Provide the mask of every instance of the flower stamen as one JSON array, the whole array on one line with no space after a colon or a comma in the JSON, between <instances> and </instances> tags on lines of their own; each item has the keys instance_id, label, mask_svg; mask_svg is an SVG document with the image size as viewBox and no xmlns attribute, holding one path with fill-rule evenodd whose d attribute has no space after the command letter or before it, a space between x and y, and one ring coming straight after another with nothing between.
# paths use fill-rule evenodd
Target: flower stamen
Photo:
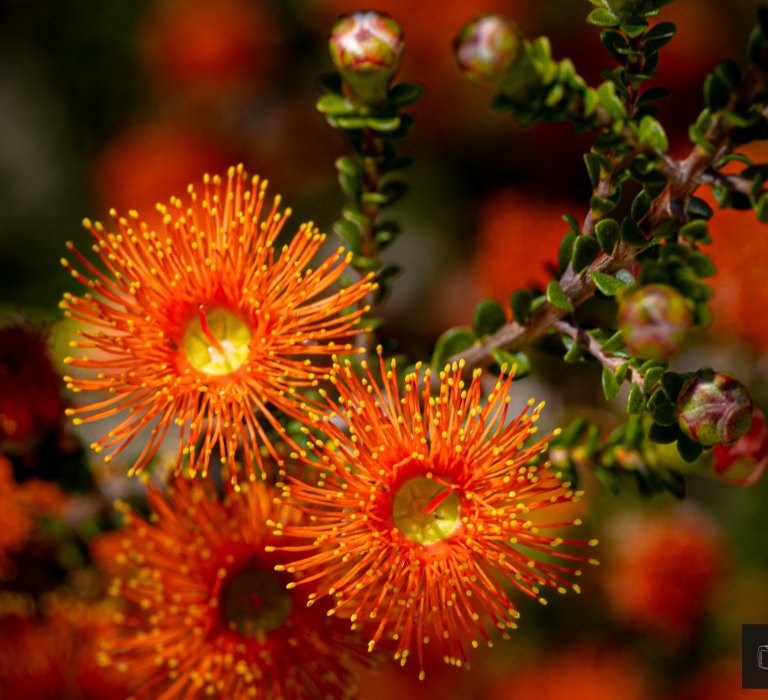
<instances>
[{"instance_id":1,"label":"flower stamen","mask_svg":"<svg viewBox=\"0 0 768 700\"><path fill-rule=\"evenodd\" d=\"M461 526L460 512L461 508L459 499L455 491L431 479L424 477L416 477L405 482L396 493L393 504L393 518L396 526L407 539L423 545L431 545L451 537Z\"/></svg>"},{"instance_id":2,"label":"flower stamen","mask_svg":"<svg viewBox=\"0 0 768 700\"><path fill-rule=\"evenodd\" d=\"M251 332L246 324L235 314L225 309L214 309L207 314L202 303L198 307L198 316L191 321L185 333L183 347L186 359L193 368L207 375L223 376L234 373L248 360Z\"/></svg>"}]
</instances>

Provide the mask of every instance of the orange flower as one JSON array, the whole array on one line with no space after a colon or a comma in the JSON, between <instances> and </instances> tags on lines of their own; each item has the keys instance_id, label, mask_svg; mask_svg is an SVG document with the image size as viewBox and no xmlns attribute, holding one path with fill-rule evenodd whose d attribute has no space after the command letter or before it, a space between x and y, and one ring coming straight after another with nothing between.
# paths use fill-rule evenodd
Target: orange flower
<instances>
[{"instance_id":1,"label":"orange flower","mask_svg":"<svg viewBox=\"0 0 768 700\"><path fill-rule=\"evenodd\" d=\"M724 543L714 524L703 511L682 507L652 517L630 516L617 520L610 529L614 536L610 568L606 572L605 586L609 602L618 617L638 627L664 636L671 641L685 640L704 615L723 576L725 565Z\"/></svg>"},{"instance_id":2,"label":"orange flower","mask_svg":"<svg viewBox=\"0 0 768 700\"><path fill-rule=\"evenodd\" d=\"M249 187L243 167L231 168L226 182L205 176L203 197L190 186L187 202L172 198L169 207L163 207L165 231L153 231L132 212L128 221L114 213L118 234L86 221L105 271L100 270L69 245L90 278L63 262L89 291L81 297L66 293L62 305L70 317L86 325L73 345L86 351L82 356L65 360L96 375L65 378L74 392L109 392L70 412L78 423L121 415L122 420L92 446L96 451L111 449L110 460L147 428L152 428L131 472L144 469L173 424L181 425L177 469L187 454L192 471L207 472L212 453L217 452L228 467L233 484L237 481L236 453L243 442L242 458L250 478L257 467L264 474L262 447L280 461L267 429L285 435L276 410L302 421L305 405L297 390L315 385L329 370L311 357L353 351L349 341L364 308L342 315L344 308L361 300L374 286L367 279L320 298L341 275L349 259L340 248L314 270L307 267L326 238L309 222L279 250L275 243L289 213L278 212L279 196L270 209L265 207L265 183L254 176Z\"/></svg>"},{"instance_id":3,"label":"orange flower","mask_svg":"<svg viewBox=\"0 0 768 700\"><path fill-rule=\"evenodd\" d=\"M266 3L250 0L161 0L151 4L140 31L140 46L149 79L158 82L165 93L183 90L211 91L218 95L226 88L255 88L264 83L278 62L280 43L279 29Z\"/></svg>"},{"instance_id":4,"label":"orange flower","mask_svg":"<svg viewBox=\"0 0 768 700\"><path fill-rule=\"evenodd\" d=\"M511 191L505 191L496 194L486 200L481 209L479 224L479 235L472 265L473 276L484 293L498 299L504 299L515 290L533 285L545 288L556 266L558 245L569 228L562 218L563 212L575 210L564 202L552 201ZM520 250L518 257L509 255L509 250Z\"/></svg>"},{"instance_id":5,"label":"orange flower","mask_svg":"<svg viewBox=\"0 0 768 700\"><path fill-rule=\"evenodd\" d=\"M43 516L58 515L66 502L66 496L52 483L34 479L30 479L22 484L16 483L13 477L12 465L4 456L0 454L0 531L0 581L13 576L14 568L10 558L13 553L20 551L35 533L37 519Z\"/></svg>"},{"instance_id":6,"label":"orange flower","mask_svg":"<svg viewBox=\"0 0 768 700\"><path fill-rule=\"evenodd\" d=\"M156 208L156 202L166 200L177 193L185 190L188 183L188 173L219 172L227 167L232 160L227 149L208 133L189 124L181 124L168 119L140 122L117 134L98 155L92 173L92 187L101 208L113 207L118 211L136 210L151 228L162 228L163 216Z\"/></svg>"},{"instance_id":7,"label":"orange flower","mask_svg":"<svg viewBox=\"0 0 768 700\"><path fill-rule=\"evenodd\" d=\"M627 654L611 649L585 646L574 648L549 648L546 657L528 659L514 667L508 675L496 680L487 696L491 700L516 700L520 698L534 698L538 700L616 700L649 700L660 697L651 688L640 667Z\"/></svg>"},{"instance_id":8,"label":"orange flower","mask_svg":"<svg viewBox=\"0 0 768 700\"><path fill-rule=\"evenodd\" d=\"M548 535L546 531L564 526L537 516L540 509L578 497L546 467L534 462L546 448L547 438L529 445L523 444L534 432L540 409L530 401L518 416L508 421L511 376L500 376L483 406L479 371L467 386L461 377L462 367L455 365L440 373L439 387L433 394L430 370L408 374L401 394L394 359L388 369L380 355L383 388L379 388L366 363L363 379L354 374L349 363L335 366L334 382L340 396L337 415L324 418L325 441L313 437L309 446L317 457L318 484L310 484L291 478L283 496L312 516L310 524L285 525L284 534L310 542L284 549L304 555L286 568L307 574L299 583L313 582L316 588L309 599L334 597L334 611L355 623L374 619L376 627L368 647L372 649L386 633L398 641L396 656L403 664L415 646L423 675L425 643L434 639L447 662L460 666L466 662L466 642L476 646L478 636L491 643L487 627L495 626L504 634L516 625L517 612L504 583L544 603L547 588L560 593L579 588L565 579L583 558L563 550L580 543Z\"/></svg>"},{"instance_id":9,"label":"orange flower","mask_svg":"<svg viewBox=\"0 0 768 700\"><path fill-rule=\"evenodd\" d=\"M128 608L120 620L121 635L106 642L103 661L130 675L136 698L290 698L348 697L354 690L348 662L365 656L364 650L342 623L328 616L325 610L307 609L304 598L285 588L294 576L273 571L276 565L285 561L285 556L266 551L275 541L269 530L276 523L296 522L298 511L275 504L274 491L261 484L246 485L241 492L219 501L209 482L187 482L180 478L173 480L168 495L149 489L149 500L154 512L150 524L126 509L124 550L133 568L117 576L112 593L127 600Z\"/></svg>"},{"instance_id":10,"label":"orange flower","mask_svg":"<svg viewBox=\"0 0 768 700\"><path fill-rule=\"evenodd\" d=\"M102 604L89 603L59 594L48 595L43 601L43 615L35 614L33 601L20 596L5 593L0 600L0 697L30 700L49 700L53 698L79 698L83 700L120 700L126 697L125 687L113 669L100 667L97 661L98 640L114 632L110 619L112 611Z\"/></svg>"}]
</instances>

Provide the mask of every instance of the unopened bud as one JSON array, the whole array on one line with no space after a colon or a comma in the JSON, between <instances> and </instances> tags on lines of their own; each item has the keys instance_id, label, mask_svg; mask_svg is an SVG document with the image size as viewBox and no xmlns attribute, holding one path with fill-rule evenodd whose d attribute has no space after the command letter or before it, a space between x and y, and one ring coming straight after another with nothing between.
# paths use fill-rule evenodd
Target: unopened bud
<instances>
[{"instance_id":1,"label":"unopened bud","mask_svg":"<svg viewBox=\"0 0 768 700\"><path fill-rule=\"evenodd\" d=\"M498 85L502 83L510 68L520 57L523 50L523 38L519 29L511 20L499 15L484 15L476 18L464 26L454 43L455 56L460 69L471 80L486 85Z\"/></svg>"},{"instance_id":2,"label":"unopened bud","mask_svg":"<svg viewBox=\"0 0 768 700\"><path fill-rule=\"evenodd\" d=\"M682 349L693 320L689 301L677 290L667 285L659 284L651 284L633 290L621 299L619 307L619 327L627 349L634 357L658 360L670 358Z\"/></svg>"},{"instance_id":3,"label":"unopened bud","mask_svg":"<svg viewBox=\"0 0 768 700\"><path fill-rule=\"evenodd\" d=\"M399 66L404 46L402 29L394 20L384 13L369 11L349 14L339 19L332 29L329 40L329 47L332 61L356 99L365 104L372 105L382 102L386 97L388 87Z\"/></svg>"},{"instance_id":4,"label":"unopened bud","mask_svg":"<svg viewBox=\"0 0 768 700\"><path fill-rule=\"evenodd\" d=\"M676 410L679 427L687 436L705 446L728 445L735 442L748 433L752 419L752 400L745 387L731 375L709 369L703 369L685 383L676 401Z\"/></svg>"},{"instance_id":5,"label":"unopened bud","mask_svg":"<svg viewBox=\"0 0 768 700\"><path fill-rule=\"evenodd\" d=\"M752 422L749 431L732 445L714 447L713 453L715 474L718 478L728 483L740 486L749 486L757 482L768 465L768 427L764 414L759 409L755 408L752 414Z\"/></svg>"}]
</instances>

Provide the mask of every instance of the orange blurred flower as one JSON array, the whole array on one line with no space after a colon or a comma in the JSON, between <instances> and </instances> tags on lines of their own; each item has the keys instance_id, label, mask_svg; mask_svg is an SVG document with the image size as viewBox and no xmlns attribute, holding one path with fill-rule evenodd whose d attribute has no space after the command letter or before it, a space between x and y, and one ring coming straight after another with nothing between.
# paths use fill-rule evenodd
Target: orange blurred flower
<instances>
[{"instance_id":1,"label":"orange blurred flower","mask_svg":"<svg viewBox=\"0 0 768 700\"><path fill-rule=\"evenodd\" d=\"M107 145L97 158L93 172L93 189L102 206L122 211L137 210L151 228L162 229L163 215L157 211L155 204L187 189L189 173L220 172L228 167L231 160L221 147L210 138L185 127L170 123L157 122L137 125L121 133Z\"/></svg>"},{"instance_id":2,"label":"orange blurred flower","mask_svg":"<svg viewBox=\"0 0 768 700\"><path fill-rule=\"evenodd\" d=\"M168 495L150 487L149 500L154 512L149 523L126 508L124 552L132 566L115 580L112 593L129 603L119 621L120 635L106 641L102 661L128 674L136 698L298 698L349 697L355 690L349 663L365 657L364 648L340 621L326 615L327 609L307 608L305 598L285 588L294 575L275 572L275 565L285 561L285 556L270 551L275 540L270 531L275 524L293 522L301 515L290 507L275 505L274 490L262 484L245 485L241 492L220 500L209 482L188 482L180 478L173 480Z\"/></svg>"},{"instance_id":3,"label":"orange blurred flower","mask_svg":"<svg viewBox=\"0 0 768 700\"><path fill-rule=\"evenodd\" d=\"M558 246L569 227L561 217L570 207L564 202L552 201L510 190L497 193L486 200L480 210L478 226L479 231L472 266L473 275L484 294L500 300L507 298L511 292L524 287L537 286L543 289L553 276L552 272L556 267Z\"/></svg>"},{"instance_id":4,"label":"orange blurred flower","mask_svg":"<svg viewBox=\"0 0 768 700\"><path fill-rule=\"evenodd\" d=\"M477 646L479 637L490 642L488 627L495 626L504 636L519 616L505 587L506 583L544 604L546 590L561 592L579 587L566 580L585 559L565 550L581 543L546 534L564 523L539 519L534 525L530 513L578 497L545 468L532 463L545 449L547 437L531 445L523 444L534 432L541 407L529 402L518 416L508 421L510 376L500 376L483 406L479 371L467 386L461 377L462 368L455 365L440 373L439 388L432 390L430 370L409 374L400 390L394 359L388 368L380 355L381 387L366 364L363 378L357 376L349 363L335 366L334 384L340 395L336 416L324 418L324 439L314 438L308 446L317 458L318 484L304 483L293 477L283 496L312 516L311 522L284 526L284 534L310 542L285 548L302 556L286 569L306 574L296 585L313 582L312 601L332 596L336 613L356 623L373 620L376 627L368 647L372 649L387 634L397 641L396 656L403 664L415 647L423 675L425 646L432 638L449 664L465 665L467 645Z\"/></svg>"},{"instance_id":5,"label":"orange blurred flower","mask_svg":"<svg viewBox=\"0 0 768 700\"><path fill-rule=\"evenodd\" d=\"M710 191L700 191L696 194L707 201L716 211L708 226L713 243L706 250L717 267L717 273L710 281L714 291L710 306L714 316L713 327L716 336L725 332L729 338L735 337L753 344L758 349L764 351L768 349L768 315L764 311L768 302L763 271L768 264L768 226L758 221L753 210L718 209ZM747 154L756 158L756 162L765 162L768 155L763 147L761 159L760 152L750 148Z\"/></svg>"},{"instance_id":6,"label":"orange blurred flower","mask_svg":"<svg viewBox=\"0 0 768 700\"><path fill-rule=\"evenodd\" d=\"M634 514L618 520L609 527L613 537L611 553L605 557L611 563L605 574L605 587L609 601L617 616L633 625L675 640L686 639L705 614L725 571L725 545L715 525L705 513L690 507L679 507L668 512L644 515Z\"/></svg>"},{"instance_id":7,"label":"orange blurred flower","mask_svg":"<svg viewBox=\"0 0 768 700\"><path fill-rule=\"evenodd\" d=\"M508 674L496 680L488 695L489 700L516 700L522 698L534 698L538 700L610 700L656 700L659 696L653 693L641 669L628 655L614 650L591 647L575 648L553 648L547 657L528 659L516 664Z\"/></svg>"},{"instance_id":8,"label":"orange blurred flower","mask_svg":"<svg viewBox=\"0 0 768 700\"><path fill-rule=\"evenodd\" d=\"M280 40L278 27L265 3L258 0L161 0L152 4L143 22L140 38L140 46L149 79L157 82L164 91L219 91L240 88L253 88L263 84L276 64Z\"/></svg>"},{"instance_id":9,"label":"orange blurred flower","mask_svg":"<svg viewBox=\"0 0 768 700\"><path fill-rule=\"evenodd\" d=\"M102 604L89 603L58 594L48 596L43 602L43 614L35 614L33 602L11 594L4 594L0 600L0 697L30 700L50 700L54 698L77 698L81 700L123 700L126 696L126 688L113 669L101 667L97 661L97 649L100 639L113 633L110 608Z\"/></svg>"},{"instance_id":10,"label":"orange blurred flower","mask_svg":"<svg viewBox=\"0 0 768 700\"><path fill-rule=\"evenodd\" d=\"M202 197L190 186L187 201L175 198L163 210L165 231L154 232L132 211L128 220L113 212L118 232L114 234L87 221L105 272L94 266L70 244L71 250L90 278L63 261L75 278L89 289L82 297L65 294L62 304L68 316L84 324L74 345L84 351L81 356L65 360L72 366L89 370L91 375L64 378L74 392L109 392L69 412L80 422L120 416L123 420L92 446L96 451L111 450L107 460L118 454L148 427L152 429L130 473L144 469L173 424L181 425L177 469L187 455L193 472L207 472L212 453L218 452L236 484L239 458L243 460L249 477L264 471L262 446L282 464L267 430L286 433L275 413L281 411L300 420L306 419L304 401L297 390L314 385L330 371L313 358L354 351L349 343L364 307L342 315L343 309L362 300L374 286L366 279L321 297L340 277L349 259L341 248L314 269L308 267L326 238L310 223L305 225L280 249L274 248L290 211L280 212L278 196L270 209L265 203L266 182L255 177L249 182L241 167L230 169L226 182L205 176Z\"/></svg>"},{"instance_id":11,"label":"orange blurred flower","mask_svg":"<svg viewBox=\"0 0 768 700\"><path fill-rule=\"evenodd\" d=\"M12 325L0 329L0 443L7 441L19 443L44 436L48 433L59 430L64 417L64 404L59 393L60 379L52 364L46 344L46 339L42 334L22 325Z\"/></svg>"},{"instance_id":12,"label":"orange blurred flower","mask_svg":"<svg viewBox=\"0 0 768 700\"><path fill-rule=\"evenodd\" d=\"M54 484L35 479L31 479L21 484L14 481L12 465L4 456L0 455L0 537L0 580L11 577L14 572L14 567L10 558L12 554L21 550L35 532L37 520L42 517L59 515L68 499Z\"/></svg>"}]
</instances>

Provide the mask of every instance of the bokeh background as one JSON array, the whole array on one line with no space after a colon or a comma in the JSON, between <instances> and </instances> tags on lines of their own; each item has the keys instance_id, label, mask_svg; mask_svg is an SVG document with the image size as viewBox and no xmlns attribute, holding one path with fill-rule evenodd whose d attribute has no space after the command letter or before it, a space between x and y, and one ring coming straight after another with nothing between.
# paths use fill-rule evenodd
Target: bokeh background
<instances>
[{"instance_id":1,"label":"bokeh background","mask_svg":"<svg viewBox=\"0 0 768 700\"><path fill-rule=\"evenodd\" d=\"M154 218L154 204L183 191L189 182L238 162L266 177L294 211L294 223L310 219L329 231L343 203L333 164L349 147L315 110L319 73L329 70L326 35L337 15L361 7L351 0L68 0L0 0L0 409L0 576L0 691L23 687L27 697L70 697L123 697L120 683L94 664L89 651L110 622L98 604L109 576L113 497L135 488L80 447L82 440L63 419L57 372L66 350L56 304L71 281L59 263L68 241L86 245L83 216L107 221L110 207ZM472 673L457 672L436 659L424 683L418 683L414 667L364 677L360 697L519 698L724 700L768 694L740 691L740 624L768 622L768 484L742 488L692 476L685 502L663 495L645 501L630 490L616 497L585 476L586 495L578 515L602 542L600 569L585 574L580 598L568 596L545 608L522 603L522 630L487 653L477 653ZM428 357L438 335L449 326L466 324L481 297L505 300L516 287L545 284L564 228L562 212L583 217L589 191L581 156L590 143L561 124L522 129L508 116L489 111L490 93L460 77L449 48L461 25L478 12L501 12L514 18L527 36L549 35L557 58L572 57L580 73L593 84L611 63L595 29L585 25L588 0L441 0L372 0L364 8L385 10L402 24L408 43L401 76L427 88L404 152L416 160L407 175L412 190L396 209L406 231L384 256L405 269L379 313L390 349L417 358ZM768 233L751 212L718 212L712 226L715 263L714 325L696 335L674 367L684 370L707 364L738 374L762 409L768 408L768 284ZM757 0L676 0L662 15L678 24L680 34L662 52L657 83L673 91L659 113L675 155L686 154L688 126L702 108L702 78L720 58L742 59ZM542 352L519 391L548 399L551 425L581 414L610 426L622 410L603 401L595 367L566 365ZM10 686L16 656L25 644L39 655L38 672ZM34 335L8 329L21 322L32 326ZM751 153L767 161L768 149L755 145ZM72 661L72 645L83 653Z\"/></svg>"}]
</instances>

